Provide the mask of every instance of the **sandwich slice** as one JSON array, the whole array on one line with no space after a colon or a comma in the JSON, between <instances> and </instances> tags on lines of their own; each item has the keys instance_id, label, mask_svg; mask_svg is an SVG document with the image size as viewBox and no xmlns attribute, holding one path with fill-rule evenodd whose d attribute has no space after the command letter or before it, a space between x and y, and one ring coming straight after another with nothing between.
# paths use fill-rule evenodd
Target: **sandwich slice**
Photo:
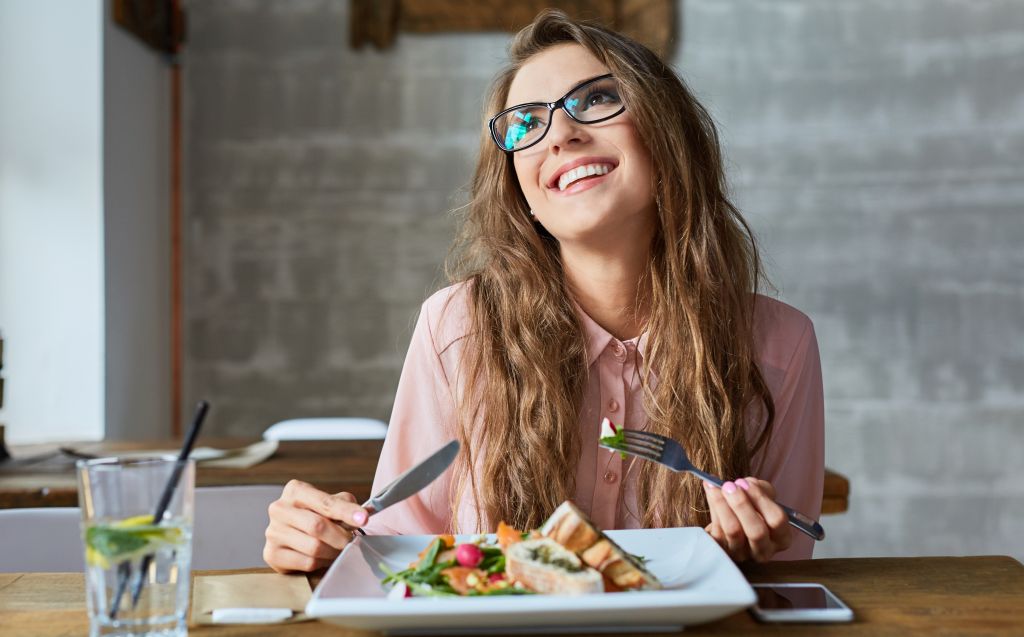
<instances>
[{"instance_id":1,"label":"sandwich slice","mask_svg":"<svg viewBox=\"0 0 1024 637\"><path fill-rule=\"evenodd\" d=\"M601 573L606 581L606 590L648 590L661 588L659 581L635 558L616 544L595 526L580 509L570 501L565 501L555 511L540 529L542 535L553 540L579 556L582 562Z\"/></svg>"},{"instance_id":2,"label":"sandwich slice","mask_svg":"<svg viewBox=\"0 0 1024 637\"><path fill-rule=\"evenodd\" d=\"M530 589L539 593L575 595L604 592L604 580L600 573L584 564L576 554L549 538L539 538L520 541L510 545L505 551L507 576Z\"/></svg>"}]
</instances>

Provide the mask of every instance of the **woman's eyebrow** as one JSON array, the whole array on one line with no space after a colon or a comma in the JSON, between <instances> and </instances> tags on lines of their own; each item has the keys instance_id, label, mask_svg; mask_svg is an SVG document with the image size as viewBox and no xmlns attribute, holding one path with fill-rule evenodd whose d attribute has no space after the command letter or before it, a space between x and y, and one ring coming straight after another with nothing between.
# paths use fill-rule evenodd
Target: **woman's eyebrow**
<instances>
[{"instance_id":1,"label":"woman's eyebrow","mask_svg":"<svg viewBox=\"0 0 1024 637\"><path fill-rule=\"evenodd\" d=\"M573 90L593 80L608 74L607 72L603 73L599 73L584 79L579 80L572 84L570 86L563 94L564 95ZM528 104L545 104L550 103L545 100L530 100L532 101L518 102L507 105L505 108L512 108L516 106Z\"/></svg>"}]
</instances>

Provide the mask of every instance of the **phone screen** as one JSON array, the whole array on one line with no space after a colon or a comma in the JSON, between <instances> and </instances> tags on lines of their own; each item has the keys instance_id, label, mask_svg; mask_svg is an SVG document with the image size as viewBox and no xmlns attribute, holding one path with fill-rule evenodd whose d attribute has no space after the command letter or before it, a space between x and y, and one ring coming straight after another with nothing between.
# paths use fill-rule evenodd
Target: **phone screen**
<instances>
[{"instance_id":1,"label":"phone screen","mask_svg":"<svg viewBox=\"0 0 1024 637\"><path fill-rule=\"evenodd\" d=\"M827 594L825 589L819 586L789 586L785 587L765 586L754 586L758 599L757 605L763 610L782 610L786 609L799 610L822 609L834 609L843 608L836 598Z\"/></svg>"}]
</instances>

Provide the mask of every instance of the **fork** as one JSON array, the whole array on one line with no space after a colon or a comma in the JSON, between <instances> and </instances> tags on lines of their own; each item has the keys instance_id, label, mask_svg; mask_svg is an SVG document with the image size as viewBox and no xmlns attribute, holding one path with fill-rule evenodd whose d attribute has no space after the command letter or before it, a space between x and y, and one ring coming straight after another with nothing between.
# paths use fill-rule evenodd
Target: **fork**
<instances>
[{"instance_id":1,"label":"fork","mask_svg":"<svg viewBox=\"0 0 1024 637\"><path fill-rule=\"evenodd\" d=\"M622 446L600 443L600 446L661 464L676 472L688 472L719 487L724 483L720 478L697 469L690 461L683 447L675 440L655 433L618 428L622 435ZM825 531L819 523L798 511L780 503L779 505L787 515L790 524L803 533L819 541L824 539Z\"/></svg>"}]
</instances>

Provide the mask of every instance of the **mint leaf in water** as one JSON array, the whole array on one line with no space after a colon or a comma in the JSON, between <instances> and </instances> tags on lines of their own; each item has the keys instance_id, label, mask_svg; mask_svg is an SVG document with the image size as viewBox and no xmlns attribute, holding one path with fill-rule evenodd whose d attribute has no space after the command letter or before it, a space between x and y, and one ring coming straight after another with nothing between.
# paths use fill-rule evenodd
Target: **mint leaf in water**
<instances>
[{"instance_id":1,"label":"mint leaf in water","mask_svg":"<svg viewBox=\"0 0 1024 637\"><path fill-rule=\"evenodd\" d=\"M86 544L95 551L107 558L114 558L118 556L134 552L148 544L148 537L130 529L120 529L96 526L88 528L86 532Z\"/></svg>"}]
</instances>

